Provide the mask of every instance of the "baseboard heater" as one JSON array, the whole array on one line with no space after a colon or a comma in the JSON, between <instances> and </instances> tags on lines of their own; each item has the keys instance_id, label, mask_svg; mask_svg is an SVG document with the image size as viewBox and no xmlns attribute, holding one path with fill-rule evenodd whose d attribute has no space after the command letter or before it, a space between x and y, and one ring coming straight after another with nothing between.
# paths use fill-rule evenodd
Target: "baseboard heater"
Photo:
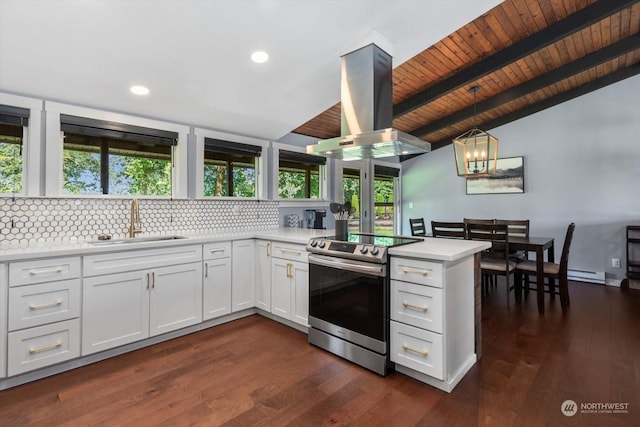
<instances>
[{"instance_id":1,"label":"baseboard heater","mask_svg":"<svg viewBox=\"0 0 640 427\"><path fill-rule=\"evenodd\" d=\"M605 272L599 272L580 270L568 269L568 280L578 281L585 282L601 284L605 284Z\"/></svg>"}]
</instances>

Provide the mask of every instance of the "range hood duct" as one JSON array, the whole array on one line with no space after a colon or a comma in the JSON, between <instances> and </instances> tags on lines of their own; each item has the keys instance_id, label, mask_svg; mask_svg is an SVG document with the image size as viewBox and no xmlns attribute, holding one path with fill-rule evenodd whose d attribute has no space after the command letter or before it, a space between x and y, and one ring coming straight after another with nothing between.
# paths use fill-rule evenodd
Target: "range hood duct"
<instances>
[{"instance_id":1,"label":"range hood duct","mask_svg":"<svg viewBox=\"0 0 640 427\"><path fill-rule=\"evenodd\" d=\"M342 56L341 107L341 136L321 141L306 147L306 153L345 160L353 160L425 153L430 151L431 147L429 143L419 138L392 128L393 113L392 86L392 57L374 43Z\"/></svg>"}]
</instances>

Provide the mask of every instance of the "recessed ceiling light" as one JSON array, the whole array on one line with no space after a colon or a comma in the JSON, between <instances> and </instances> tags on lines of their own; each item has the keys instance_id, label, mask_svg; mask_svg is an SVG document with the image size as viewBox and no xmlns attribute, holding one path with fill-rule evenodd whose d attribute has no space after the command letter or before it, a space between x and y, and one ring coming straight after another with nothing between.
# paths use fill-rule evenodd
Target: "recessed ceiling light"
<instances>
[{"instance_id":1,"label":"recessed ceiling light","mask_svg":"<svg viewBox=\"0 0 640 427\"><path fill-rule=\"evenodd\" d=\"M147 87L139 85L133 85L135 86L131 86L130 90L133 94L142 96L144 95L148 95L150 91L149 90Z\"/></svg>"},{"instance_id":2,"label":"recessed ceiling light","mask_svg":"<svg viewBox=\"0 0 640 427\"><path fill-rule=\"evenodd\" d=\"M263 51L256 51L251 54L251 58L253 62L259 63L263 63L267 61L269 57L268 53Z\"/></svg>"}]
</instances>

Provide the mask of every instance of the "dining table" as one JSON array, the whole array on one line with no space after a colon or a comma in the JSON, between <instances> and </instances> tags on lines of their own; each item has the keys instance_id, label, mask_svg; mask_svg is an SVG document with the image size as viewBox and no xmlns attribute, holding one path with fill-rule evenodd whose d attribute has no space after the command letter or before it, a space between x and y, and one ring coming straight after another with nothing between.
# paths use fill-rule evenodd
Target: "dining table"
<instances>
[{"instance_id":1,"label":"dining table","mask_svg":"<svg viewBox=\"0 0 640 427\"><path fill-rule=\"evenodd\" d=\"M547 255L547 262L554 262L554 237L539 237L531 236L527 237L521 236L509 236L509 249L512 251L517 251L534 252L536 256L536 280L537 300L538 310L539 314L544 314L544 256L545 250ZM519 292L516 292L516 299L520 298ZM553 282L549 288L553 289Z\"/></svg>"}]
</instances>

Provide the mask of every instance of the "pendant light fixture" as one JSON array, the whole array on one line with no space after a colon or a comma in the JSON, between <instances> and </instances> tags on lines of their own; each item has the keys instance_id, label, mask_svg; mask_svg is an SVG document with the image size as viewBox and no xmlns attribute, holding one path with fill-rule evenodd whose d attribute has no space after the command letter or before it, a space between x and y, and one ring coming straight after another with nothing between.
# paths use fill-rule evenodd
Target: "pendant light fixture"
<instances>
[{"instance_id":1,"label":"pendant light fixture","mask_svg":"<svg viewBox=\"0 0 640 427\"><path fill-rule=\"evenodd\" d=\"M476 99L479 86L473 86L469 90L474 95L474 125L472 129L453 139L454 151L458 176L469 178L485 177L495 174L497 164L498 146L498 140L487 132L478 129L477 124Z\"/></svg>"}]
</instances>

